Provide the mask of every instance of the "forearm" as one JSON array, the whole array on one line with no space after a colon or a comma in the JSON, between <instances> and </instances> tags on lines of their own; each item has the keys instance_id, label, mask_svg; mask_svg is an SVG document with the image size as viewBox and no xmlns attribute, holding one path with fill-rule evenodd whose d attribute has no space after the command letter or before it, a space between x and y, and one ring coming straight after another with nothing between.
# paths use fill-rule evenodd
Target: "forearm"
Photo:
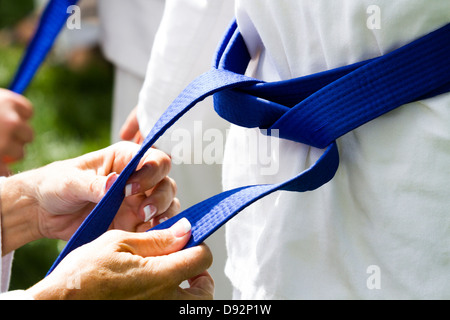
<instances>
[{"instance_id":1,"label":"forearm","mask_svg":"<svg viewBox=\"0 0 450 320\"><path fill-rule=\"evenodd\" d=\"M9 177L3 180L0 191L1 215L1 223L2 255L5 255L15 250L28 243L41 238L37 227L37 216L36 212L37 208L37 201L34 195L35 186L39 184L33 175L32 171Z\"/></svg>"}]
</instances>

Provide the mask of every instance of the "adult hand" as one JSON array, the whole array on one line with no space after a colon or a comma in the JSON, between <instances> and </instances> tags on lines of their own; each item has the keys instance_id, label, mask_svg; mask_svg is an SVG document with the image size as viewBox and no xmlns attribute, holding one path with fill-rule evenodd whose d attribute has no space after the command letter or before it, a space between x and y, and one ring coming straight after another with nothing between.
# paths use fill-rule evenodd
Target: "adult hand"
<instances>
[{"instance_id":1,"label":"adult hand","mask_svg":"<svg viewBox=\"0 0 450 320\"><path fill-rule=\"evenodd\" d=\"M39 217L39 229L43 236L49 238L68 239L85 218L106 193L121 172L140 148L137 144L126 142L121 142L103 150L91 153L75 159L56 163L46 168L46 177L40 184L38 198L40 204ZM117 229L129 231L144 231L156 224L151 218L170 217L178 213L179 207L178 201L175 197L176 191L176 183L168 177L171 166L170 158L160 150L150 149L142 159L136 171L129 179L125 191L126 197L111 227Z\"/></svg>"},{"instance_id":2,"label":"adult hand","mask_svg":"<svg viewBox=\"0 0 450 320\"><path fill-rule=\"evenodd\" d=\"M120 133L120 137L122 140L129 141L133 141L136 143L141 144L144 140L141 133L140 134L139 124L137 118L137 107L132 110L132 111L125 122L121 129Z\"/></svg>"},{"instance_id":3,"label":"adult hand","mask_svg":"<svg viewBox=\"0 0 450 320\"><path fill-rule=\"evenodd\" d=\"M115 230L106 233L92 242L73 251L57 266L50 275L27 291L36 299L213 299L214 282L206 270L212 263L212 256L210 250L204 245L178 251L185 246L190 236L190 224L186 219L182 219L169 229L139 233L131 233ZM179 286L184 280L189 280L190 287L183 289Z\"/></svg>"},{"instance_id":4,"label":"adult hand","mask_svg":"<svg viewBox=\"0 0 450 320\"><path fill-rule=\"evenodd\" d=\"M6 179L3 183L2 192L2 204L3 254L13 250L31 241L42 238L53 238L68 240L112 185L114 181L139 149L139 145L129 142L121 142L107 148L72 159L52 163L44 167L15 175ZM168 218L178 213L180 206L176 197L176 183L167 176L171 166L170 157L156 149L150 149L142 159L135 173L129 178L125 192L127 195L110 228L131 231L143 231L152 228L163 217Z\"/></svg>"},{"instance_id":5,"label":"adult hand","mask_svg":"<svg viewBox=\"0 0 450 320\"><path fill-rule=\"evenodd\" d=\"M0 89L0 162L3 163L3 166L12 162L22 159L24 155L24 148L25 144L31 142L33 138L33 131L28 122L33 113L33 109L32 105L27 99L20 95L5 89Z\"/></svg>"},{"instance_id":6,"label":"adult hand","mask_svg":"<svg viewBox=\"0 0 450 320\"><path fill-rule=\"evenodd\" d=\"M0 162L0 177L10 176L11 172L7 164L1 161Z\"/></svg>"}]
</instances>

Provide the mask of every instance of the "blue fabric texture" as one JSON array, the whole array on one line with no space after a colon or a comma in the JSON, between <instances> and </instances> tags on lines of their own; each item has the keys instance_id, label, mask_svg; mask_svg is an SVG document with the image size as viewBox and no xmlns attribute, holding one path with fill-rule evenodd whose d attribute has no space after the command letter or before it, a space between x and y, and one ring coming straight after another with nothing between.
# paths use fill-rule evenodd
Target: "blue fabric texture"
<instances>
[{"instance_id":1,"label":"blue fabric texture","mask_svg":"<svg viewBox=\"0 0 450 320\"><path fill-rule=\"evenodd\" d=\"M450 91L450 24L383 56L351 65L292 80L268 83L243 75L248 65L250 57L243 39L234 21L219 46L212 69L194 80L173 102L157 122L136 154L107 193L78 229L54 263L49 274L66 255L76 248L93 240L107 231L124 198L124 189L128 178L135 170L141 158L174 123L199 102L210 95L214 95L214 107L218 114L232 123L245 127L267 129L269 135L272 129L277 129L279 137L323 149L324 153L312 167L283 183L263 185L251 185L224 192L195 205L151 230L166 229L185 216L192 225L192 236L186 247L198 245L225 223L245 208L264 196L280 190L296 192L303 192L317 189L331 180L339 167L339 156L336 139L356 128L394 109L410 102L444 93ZM43 35L37 35L37 39L45 38L46 28L42 27Z\"/></svg>"},{"instance_id":2,"label":"blue fabric texture","mask_svg":"<svg viewBox=\"0 0 450 320\"><path fill-rule=\"evenodd\" d=\"M213 68L192 82L174 101L158 121L145 140L139 153L129 164L110 191L98 205L71 239L50 271L72 250L96 238L107 230L123 200L123 190L129 175L133 173L141 157L164 133L174 123L198 102L210 95L214 96L215 109L220 116L237 125L253 128L278 129L279 137L321 148L325 148L325 152L312 167L282 184L246 186L224 192L189 208L180 214L157 226L151 230L168 228L181 218L186 217L192 224L192 236L186 247L198 245L225 223L245 208L264 196L280 190L299 192L314 190L332 179L339 165L339 157L336 139L369 121L409 102L434 96L450 90L450 24L384 56L301 78L271 83L266 83L243 75L250 59L245 43L235 23L233 22L217 52Z\"/></svg>"},{"instance_id":3,"label":"blue fabric texture","mask_svg":"<svg viewBox=\"0 0 450 320\"><path fill-rule=\"evenodd\" d=\"M43 12L37 29L34 36L29 44L18 70L9 88L10 90L22 94L28 86L38 70L40 66L45 59L70 14L66 12L69 6L77 4L78 0L51 0L48 4Z\"/></svg>"}]
</instances>

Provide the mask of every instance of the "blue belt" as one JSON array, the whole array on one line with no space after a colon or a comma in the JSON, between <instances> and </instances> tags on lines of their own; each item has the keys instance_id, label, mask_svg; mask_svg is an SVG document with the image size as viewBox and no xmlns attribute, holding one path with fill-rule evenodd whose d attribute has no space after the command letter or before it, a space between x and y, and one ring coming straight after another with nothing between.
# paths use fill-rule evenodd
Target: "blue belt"
<instances>
[{"instance_id":1,"label":"blue belt","mask_svg":"<svg viewBox=\"0 0 450 320\"><path fill-rule=\"evenodd\" d=\"M198 245L221 226L249 205L269 194L280 190L302 192L314 190L330 181L338 169L339 157L336 139L356 128L394 109L410 102L432 97L450 91L450 23L445 26L390 53L370 60L292 80L268 83L243 75L250 60L246 45L234 21L217 51L213 68L193 81L170 105L149 133L135 157L129 163L111 188L82 224L69 241L51 268L49 274L68 253L78 247L95 239L108 229L124 198L124 189L128 178L135 170L144 153L181 117L200 101L213 94L215 109L220 116L234 124L245 127L266 129L269 135L275 128L279 137L319 148L325 149L323 154L313 166L289 180L279 184L251 185L224 192L195 205L151 230L167 228L185 216L192 224L192 236L186 247Z\"/></svg>"},{"instance_id":2,"label":"blue belt","mask_svg":"<svg viewBox=\"0 0 450 320\"><path fill-rule=\"evenodd\" d=\"M12 82L10 85L9 89L17 93L23 93L31 81L50 50L66 21L69 15L67 12L68 7L76 4L79 0L50 0L48 4L43 12L36 31L28 47Z\"/></svg>"}]
</instances>

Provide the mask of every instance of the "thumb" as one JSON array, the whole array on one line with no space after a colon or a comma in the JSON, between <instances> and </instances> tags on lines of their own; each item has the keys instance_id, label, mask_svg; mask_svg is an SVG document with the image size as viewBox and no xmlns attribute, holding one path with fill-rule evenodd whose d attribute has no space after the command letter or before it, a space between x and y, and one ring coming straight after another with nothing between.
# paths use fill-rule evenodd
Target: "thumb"
<instances>
[{"instance_id":1,"label":"thumb","mask_svg":"<svg viewBox=\"0 0 450 320\"><path fill-rule=\"evenodd\" d=\"M122 140L132 140L136 135L139 131L139 124L137 118L137 108L136 108L132 110L132 111L125 122L120 131L120 136Z\"/></svg>"},{"instance_id":2,"label":"thumb","mask_svg":"<svg viewBox=\"0 0 450 320\"><path fill-rule=\"evenodd\" d=\"M116 172L111 172L108 176L94 175L87 173L81 172L78 177L80 181L79 196L81 199L95 203L98 203L115 182L119 176Z\"/></svg>"},{"instance_id":3,"label":"thumb","mask_svg":"<svg viewBox=\"0 0 450 320\"><path fill-rule=\"evenodd\" d=\"M186 300L212 300L214 297L214 281L208 271L204 271L204 272L195 277L188 280L190 286L189 288L181 289L179 292L181 299Z\"/></svg>"},{"instance_id":4,"label":"thumb","mask_svg":"<svg viewBox=\"0 0 450 320\"><path fill-rule=\"evenodd\" d=\"M132 253L145 257L150 257L166 255L176 252L184 248L191 236L191 224L186 218L182 218L168 229L151 231L140 233L135 233L132 238L125 240L128 247Z\"/></svg>"}]
</instances>

